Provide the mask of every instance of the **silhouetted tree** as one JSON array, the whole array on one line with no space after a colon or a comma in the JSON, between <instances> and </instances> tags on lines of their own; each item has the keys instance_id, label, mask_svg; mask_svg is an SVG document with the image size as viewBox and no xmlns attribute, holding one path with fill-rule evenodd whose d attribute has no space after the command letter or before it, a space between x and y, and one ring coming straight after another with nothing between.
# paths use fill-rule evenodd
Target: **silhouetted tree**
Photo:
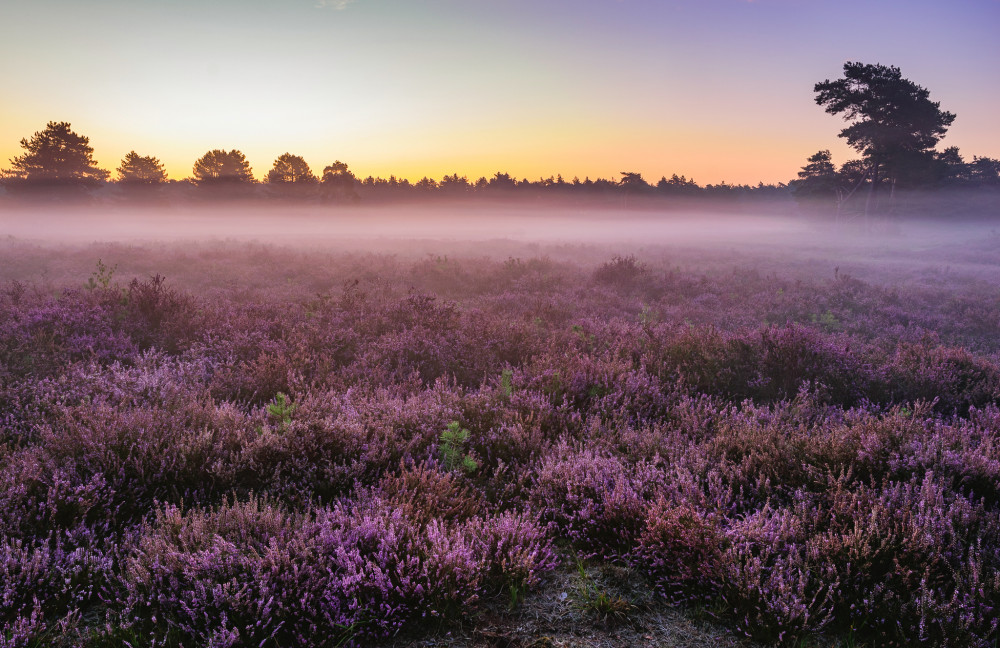
<instances>
[{"instance_id":1,"label":"silhouetted tree","mask_svg":"<svg viewBox=\"0 0 1000 648\"><path fill-rule=\"evenodd\" d=\"M516 180L506 173L497 172L494 177L489 180L488 185L491 190L502 190L506 191L515 189L517 185Z\"/></svg>"},{"instance_id":2,"label":"silhouetted tree","mask_svg":"<svg viewBox=\"0 0 1000 648\"><path fill-rule=\"evenodd\" d=\"M1000 160L987 157L981 157L975 156L972 163L969 164L971 177L976 184L987 186L1000 186Z\"/></svg>"},{"instance_id":3,"label":"silhouetted tree","mask_svg":"<svg viewBox=\"0 0 1000 648\"><path fill-rule=\"evenodd\" d=\"M842 164L838 172L843 184L851 188L853 188L864 182L868 179L869 167L865 160L855 159L846 162Z\"/></svg>"},{"instance_id":4,"label":"silhouetted tree","mask_svg":"<svg viewBox=\"0 0 1000 648\"><path fill-rule=\"evenodd\" d=\"M415 189L422 193L428 194L436 191L438 187L438 183L431 178L425 176L414 184Z\"/></svg>"},{"instance_id":5,"label":"silhouetted tree","mask_svg":"<svg viewBox=\"0 0 1000 648\"><path fill-rule=\"evenodd\" d=\"M593 182L592 187L594 190L604 194L614 193L618 187L618 183L612 180L601 178L599 178Z\"/></svg>"},{"instance_id":6,"label":"silhouetted tree","mask_svg":"<svg viewBox=\"0 0 1000 648\"><path fill-rule=\"evenodd\" d=\"M4 170L4 184L13 191L30 190L68 190L74 192L94 188L102 184L110 175L108 171L98 168L93 158L93 149L89 144L89 138L73 132L69 122L49 122L44 130L36 133L29 139L21 139L20 146L26 150L24 155L11 159L11 169Z\"/></svg>"},{"instance_id":7,"label":"silhouetted tree","mask_svg":"<svg viewBox=\"0 0 1000 648\"><path fill-rule=\"evenodd\" d=\"M306 162L301 156L291 154L286 152L275 160L265 179L267 186L268 193L274 197L303 199L315 195L319 181Z\"/></svg>"},{"instance_id":8,"label":"silhouetted tree","mask_svg":"<svg viewBox=\"0 0 1000 648\"><path fill-rule=\"evenodd\" d=\"M692 195L700 192L701 188L694 179L688 179L683 175L679 176L675 173L668 179L665 177L661 177L656 186L657 192L666 195Z\"/></svg>"},{"instance_id":9,"label":"silhouetted tree","mask_svg":"<svg viewBox=\"0 0 1000 648\"><path fill-rule=\"evenodd\" d=\"M117 171L119 184L126 186L154 186L166 182L167 178L163 165L156 157L148 156L140 156L133 150L124 157Z\"/></svg>"},{"instance_id":10,"label":"silhouetted tree","mask_svg":"<svg viewBox=\"0 0 1000 648\"><path fill-rule=\"evenodd\" d=\"M894 181L907 174L915 174L917 167L931 160L929 152L943 136L955 118L954 114L941 110L938 102L931 102L927 90L902 77L898 67L847 62L844 66L844 78L833 81L826 80L815 85L816 102L831 114L841 114L852 123L839 133L856 150L863 154L869 166L870 188L866 209L867 214L874 192L884 174Z\"/></svg>"},{"instance_id":11,"label":"silhouetted tree","mask_svg":"<svg viewBox=\"0 0 1000 648\"><path fill-rule=\"evenodd\" d=\"M798 174L798 178L790 183L793 196L799 201L805 201L828 200L832 206L834 198L839 198L841 191L841 179L832 161L832 156L830 150L822 150L809 157L806 164Z\"/></svg>"},{"instance_id":12,"label":"silhouetted tree","mask_svg":"<svg viewBox=\"0 0 1000 648\"><path fill-rule=\"evenodd\" d=\"M619 186L623 189L625 196L625 206L628 207L630 197L644 193L652 188L643 178L640 172L628 172L622 171Z\"/></svg>"},{"instance_id":13,"label":"silhouetted tree","mask_svg":"<svg viewBox=\"0 0 1000 648\"><path fill-rule=\"evenodd\" d=\"M243 153L238 150L227 151L215 149L208 152L196 161L193 168L193 179L198 186L210 186L252 184L254 180L251 168Z\"/></svg>"},{"instance_id":14,"label":"silhouetted tree","mask_svg":"<svg viewBox=\"0 0 1000 648\"><path fill-rule=\"evenodd\" d=\"M625 172L621 172L622 178L619 183L619 185L628 190L644 190L649 188L649 186L643 178L640 172Z\"/></svg>"},{"instance_id":15,"label":"silhouetted tree","mask_svg":"<svg viewBox=\"0 0 1000 648\"><path fill-rule=\"evenodd\" d=\"M248 198L251 194L255 183L250 165L241 151L234 149L230 151L214 149L199 158L194 165L192 179L201 197L218 199Z\"/></svg>"},{"instance_id":16,"label":"silhouetted tree","mask_svg":"<svg viewBox=\"0 0 1000 648\"><path fill-rule=\"evenodd\" d=\"M338 160L324 168L322 179L322 192L324 200L333 201L356 201L359 197L355 188L356 180L354 175L349 169L347 164Z\"/></svg>"},{"instance_id":17,"label":"silhouetted tree","mask_svg":"<svg viewBox=\"0 0 1000 648\"><path fill-rule=\"evenodd\" d=\"M451 195L459 195L469 193L472 188L466 176L460 176L456 173L450 176L446 174L438 186L444 192Z\"/></svg>"},{"instance_id":18,"label":"silhouetted tree","mask_svg":"<svg viewBox=\"0 0 1000 648\"><path fill-rule=\"evenodd\" d=\"M265 181L270 184L289 184L314 185L319 181L306 162L301 156L285 153L275 160L272 168L266 176Z\"/></svg>"},{"instance_id":19,"label":"silhouetted tree","mask_svg":"<svg viewBox=\"0 0 1000 648\"><path fill-rule=\"evenodd\" d=\"M832 153L828 150L822 150L807 158L807 163L798 174L799 179L803 180L807 180L819 178L827 179L836 174L836 170L832 162Z\"/></svg>"},{"instance_id":20,"label":"silhouetted tree","mask_svg":"<svg viewBox=\"0 0 1000 648\"><path fill-rule=\"evenodd\" d=\"M964 160L960 152L958 147L948 147L942 151L934 153L934 160L936 164L936 170L937 180L944 185L958 185L970 183L971 179L970 167Z\"/></svg>"}]
</instances>

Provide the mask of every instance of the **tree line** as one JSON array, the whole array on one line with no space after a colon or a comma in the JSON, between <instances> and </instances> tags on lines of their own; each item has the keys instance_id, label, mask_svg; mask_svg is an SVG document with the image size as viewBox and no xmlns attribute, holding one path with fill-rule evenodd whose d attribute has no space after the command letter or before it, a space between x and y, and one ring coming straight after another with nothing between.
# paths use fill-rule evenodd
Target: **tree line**
<instances>
[{"instance_id":1,"label":"tree line","mask_svg":"<svg viewBox=\"0 0 1000 648\"><path fill-rule=\"evenodd\" d=\"M74 132L68 122L49 122L44 130L20 141L25 153L12 159L0 176L3 187L12 195L78 196L112 185L128 196L161 196L167 187L205 197L263 197L352 203L361 199L530 194L573 196L671 197L686 196L792 196L799 202L835 206L839 212L848 204L867 213L878 208L882 195L888 192L890 205L897 189L1000 186L1000 160L980 156L967 163L956 146L937 151L936 146L956 117L930 100L928 90L902 77L898 67L847 62L841 79L815 84L816 102L830 114L841 115L849 124L839 134L862 156L836 166L828 149L810 156L796 178L788 183L748 185L699 185L692 179L674 174L651 184L638 172L622 171L620 179L565 179L560 175L531 181L500 172L473 180L455 173L438 180L427 177L413 183L404 178L356 177L345 162L334 161L317 176L301 156L287 153L278 157L260 183L256 181L246 157L240 150L209 150L194 163L190 178L171 182L158 158L131 151L122 159L115 178L96 164L88 138Z\"/></svg>"},{"instance_id":2,"label":"tree line","mask_svg":"<svg viewBox=\"0 0 1000 648\"><path fill-rule=\"evenodd\" d=\"M436 180L427 176L415 182L394 176L357 178L345 163L338 160L329 165L317 176L302 156L286 153L278 157L260 183L255 179L249 162L240 150L209 150L194 163L191 176L179 181L168 180L164 166L158 158L131 151L121 161L114 179L108 171L98 167L87 137L75 133L68 122L49 122L44 130L20 141L26 153L11 160L11 166L3 172L2 183L13 195L54 195L79 196L103 187L116 186L124 195L153 196L172 186L180 191L190 187L192 194L208 197L262 197L347 202L368 198L407 198L425 196L471 196L545 192L554 195L591 194L637 196L745 195L750 194L785 195L787 184L734 185L726 183L701 185L683 175L663 176L657 183L649 183L637 172L621 172L621 180L580 178L568 180L559 175L533 181L503 172L473 180L455 173Z\"/></svg>"}]
</instances>

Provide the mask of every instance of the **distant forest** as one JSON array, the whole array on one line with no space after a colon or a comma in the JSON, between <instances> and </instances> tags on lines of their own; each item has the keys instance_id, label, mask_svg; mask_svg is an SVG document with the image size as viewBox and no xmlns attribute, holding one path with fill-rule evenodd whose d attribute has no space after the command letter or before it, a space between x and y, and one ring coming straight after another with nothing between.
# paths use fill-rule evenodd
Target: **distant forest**
<instances>
[{"instance_id":1,"label":"distant forest","mask_svg":"<svg viewBox=\"0 0 1000 648\"><path fill-rule=\"evenodd\" d=\"M318 176L301 156L288 153L279 156L261 181L257 181L244 154L238 150L210 150L194 163L191 176L182 180L168 179L160 159L132 151L122 159L115 175L97 166L88 137L75 133L68 122L49 122L44 130L20 141L25 154L10 160L10 167L0 172L0 186L9 199L128 199L153 202L210 199L263 199L341 204L436 198L533 198L543 196L586 201L598 199L620 201L625 206L675 198L789 199L824 210L874 212L895 206L897 191L964 189L997 194L1000 189L1000 159L977 156L967 162L957 147L935 149L956 116L930 100L928 91L903 77L897 67L847 62L842 79L815 84L816 103L849 123L840 134L860 156L836 166L828 149L815 152L789 183L745 185L723 183L702 185L677 173L651 182L637 172L622 171L617 179L564 178L561 174L535 180L519 179L504 172L474 180L456 173L437 180L427 176L415 182L393 176L358 178L341 160L328 164Z\"/></svg>"}]
</instances>

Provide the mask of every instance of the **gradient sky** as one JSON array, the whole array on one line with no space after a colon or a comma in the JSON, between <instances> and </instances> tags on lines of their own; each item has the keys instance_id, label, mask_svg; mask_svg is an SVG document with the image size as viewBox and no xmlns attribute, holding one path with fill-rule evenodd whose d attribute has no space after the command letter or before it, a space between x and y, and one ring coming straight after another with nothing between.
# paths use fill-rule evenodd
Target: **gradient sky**
<instances>
[{"instance_id":1,"label":"gradient sky","mask_svg":"<svg viewBox=\"0 0 1000 648\"><path fill-rule=\"evenodd\" d=\"M129 150L162 159L171 178L187 178L196 159L211 148L242 149L259 179L284 151L302 155L316 171L339 158L359 176L440 177L455 172L473 179L500 171L531 179L553 175L616 178L621 171L640 171L650 182L677 172L704 184L775 182L791 180L810 154L829 147L838 165L854 156L837 136L844 123L814 104L814 83L840 77L845 60L895 65L958 117L940 147L955 145L966 155L1000 157L1000 0L152 0L0 0L0 169L22 151L18 143L53 120L71 122L76 132L89 136L99 165L113 171Z\"/></svg>"}]
</instances>

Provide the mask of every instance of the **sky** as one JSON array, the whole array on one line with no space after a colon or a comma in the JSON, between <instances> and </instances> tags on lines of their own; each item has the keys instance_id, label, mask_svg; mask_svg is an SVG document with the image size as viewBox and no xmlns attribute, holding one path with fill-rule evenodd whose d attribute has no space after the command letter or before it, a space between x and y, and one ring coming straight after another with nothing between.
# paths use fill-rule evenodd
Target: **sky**
<instances>
[{"instance_id":1,"label":"sky","mask_svg":"<svg viewBox=\"0 0 1000 648\"><path fill-rule=\"evenodd\" d=\"M53 121L70 121L74 131L89 137L98 165L113 172L128 151L159 157L174 180L189 177L195 160L210 149L240 149L260 179L285 151L303 156L316 172L337 159L347 163L358 177L395 175L413 180L456 173L473 179L501 172L533 180L549 176L618 178L623 171L640 172L649 182L676 173L703 183L788 182L817 150L830 149L837 165L856 156L837 135L845 123L815 104L813 85L840 76L847 60L894 65L957 118L939 147L958 146L966 158L1000 155L1000 0L403 0L0 0L0 169L22 152L19 142Z\"/></svg>"}]
</instances>

